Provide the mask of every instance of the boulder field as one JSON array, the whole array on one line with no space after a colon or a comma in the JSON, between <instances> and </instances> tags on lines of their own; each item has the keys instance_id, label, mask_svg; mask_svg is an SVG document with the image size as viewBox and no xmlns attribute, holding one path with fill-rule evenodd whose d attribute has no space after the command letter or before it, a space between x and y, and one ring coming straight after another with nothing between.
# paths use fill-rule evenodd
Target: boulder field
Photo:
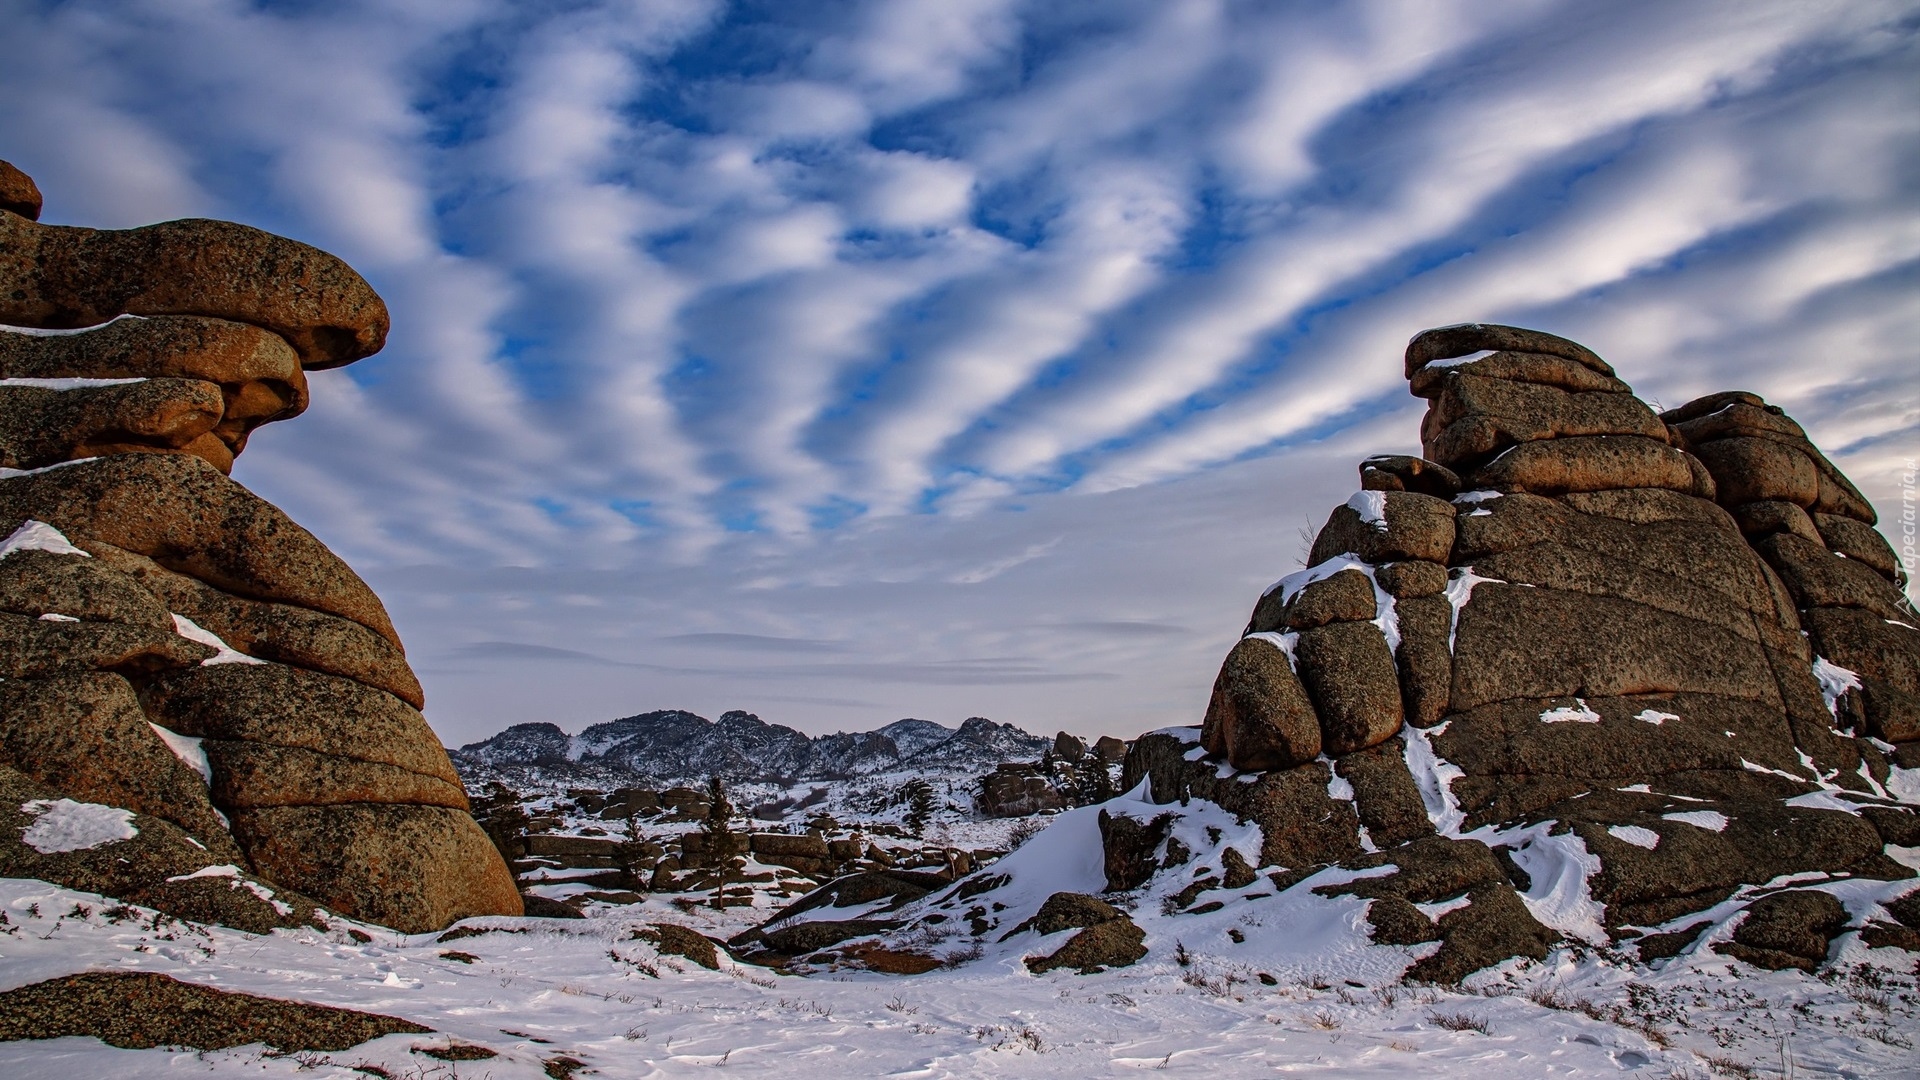
<instances>
[{"instance_id":1,"label":"boulder field","mask_svg":"<svg viewBox=\"0 0 1920 1080\"><path fill-rule=\"evenodd\" d=\"M256 427L299 415L308 402L306 372L348 364L380 350L389 328L386 306L365 280L332 254L228 221L180 220L122 231L39 224L40 193L29 177L0 161L0 697L0 866L0 876L33 877L143 903L174 915L256 930L312 919L315 906L411 932L438 929L468 915L521 914L522 902L502 858L472 817L457 774L421 714L422 691L379 597L321 541L227 475Z\"/></svg>"}]
</instances>

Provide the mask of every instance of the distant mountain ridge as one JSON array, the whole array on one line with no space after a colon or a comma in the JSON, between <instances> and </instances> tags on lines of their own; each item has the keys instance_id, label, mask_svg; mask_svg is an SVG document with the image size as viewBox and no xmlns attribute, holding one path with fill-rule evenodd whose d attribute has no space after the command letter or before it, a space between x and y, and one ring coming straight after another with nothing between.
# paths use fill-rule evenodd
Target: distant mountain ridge
<instances>
[{"instance_id":1,"label":"distant mountain ridge","mask_svg":"<svg viewBox=\"0 0 1920 1080\"><path fill-rule=\"evenodd\" d=\"M811 737L787 726L767 723L748 711L728 711L716 722L683 710L659 710L591 725L576 736L549 722L516 724L493 736L449 752L457 765L472 771L532 766L550 772L608 775L638 783L692 782L716 775L730 782L833 779L895 771L980 773L1002 762L1037 758L1053 744L1051 739L981 717L968 718L956 729L914 718L901 719L874 731Z\"/></svg>"}]
</instances>

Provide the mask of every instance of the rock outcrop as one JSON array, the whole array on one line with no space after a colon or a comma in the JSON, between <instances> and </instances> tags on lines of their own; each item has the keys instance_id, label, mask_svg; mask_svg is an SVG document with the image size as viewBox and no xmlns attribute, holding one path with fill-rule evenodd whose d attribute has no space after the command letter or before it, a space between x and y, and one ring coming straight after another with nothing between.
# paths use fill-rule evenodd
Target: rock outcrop
<instances>
[{"instance_id":1,"label":"rock outcrop","mask_svg":"<svg viewBox=\"0 0 1920 1080\"><path fill-rule=\"evenodd\" d=\"M1361 463L1361 490L1334 511L1314 542L1308 567L1269 588L1222 666L1200 729L1149 733L1132 746L1123 787L1146 781L1154 802L1207 799L1262 827L1261 864L1293 883L1324 867L1397 869L1328 891L1367 897L1376 942L1441 942L1409 975L1447 981L1511 956L1541 956L1558 937L1621 945L1644 938L1647 961L1678 951L1667 939L1690 917L1730 901L1747 912L1726 953L1763 966L1817 967L1848 916L1827 892L1768 892L1775 879L1901 881L1915 875L1885 849L1914 844L1920 820L1920 634L1899 561L1876 529L1873 507L1782 411L1749 392L1725 392L1656 414L1593 351L1550 334L1474 323L1423 332L1408 345L1405 369L1414 394L1427 400L1422 457L1376 457ZM1163 825L1103 820L1111 886L1134 887L1152 873ZM1585 915L1543 901L1572 865ZM1437 921L1413 905L1447 904Z\"/></svg>"},{"instance_id":2,"label":"rock outcrop","mask_svg":"<svg viewBox=\"0 0 1920 1080\"><path fill-rule=\"evenodd\" d=\"M114 232L38 224L39 191L23 173L0 162L0 545L0 789L19 820L0 840L0 875L34 876L252 930L314 905L410 931L434 929L471 914L520 914L521 900L500 854L472 818L457 774L421 714L422 692L379 597L318 539L226 475L258 426L299 415L309 400L305 372L354 362L383 346L389 319L379 295L343 261L309 246L229 222L185 220ZM34 845L35 808L70 805L129 815L128 833L75 849ZM290 900L231 913L194 898L237 881Z\"/></svg>"}]
</instances>

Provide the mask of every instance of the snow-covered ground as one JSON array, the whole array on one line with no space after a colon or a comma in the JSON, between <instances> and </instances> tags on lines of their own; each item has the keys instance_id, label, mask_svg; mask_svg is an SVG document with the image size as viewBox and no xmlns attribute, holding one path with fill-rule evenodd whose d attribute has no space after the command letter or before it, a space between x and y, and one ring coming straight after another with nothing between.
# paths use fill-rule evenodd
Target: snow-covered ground
<instances>
[{"instance_id":1,"label":"snow-covered ground","mask_svg":"<svg viewBox=\"0 0 1920 1080\"><path fill-rule=\"evenodd\" d=\"M262 938L222 929L158 931L88 896L33 881L0 880L0 990L84 970L148 970L211 986L401 1016L436 1029L437 1035L390 1036L343 1052L277 1056L258 1047L209 1052L112 1049L87 1038L0 1044L0 1075L17 1078L227 1076L365 1077L371 1067L395 1077L545 1078L563 1057L585 1065L576 1076L655 1077L733 1073L785 1077L1129 1076L1140 1070L1213 1077L1308 1073L1331 1076L1471 1075L1476 1079L1631 1075L1659 1078L1734 1076L1920 1077L1920 1012L1910 955L1842 938L1825 977L1745 968L1701 945L1653 972L1580 945L1537 964L1508 964L1450 990L1397 984L1410 950L1366 943L1361 901L1294 890L1274 898L1249 895L1206 915L1172 913L1143 898L1134 911L1151 953L1137 966L1096 974L1030 974L1020 961L1060 943L1028 934L982 945L963 965L910 977L825 968L797 977L722 960L718 972L657 952L632 932L649 922L672 921L723 939L766 911L683 907L663 896L575 921L480 919L462 925L489 931L446 942L337 921L332 931L284 931ZM1086 843L1096 809L1059 815L1051 828L995 866L1012 880L996 893L1015 910L1055 889L1096 888L1099 845ZM1223 845L1252 841L1227 819L1201 820L1210 808L1177 826L1202 835L1213 824ZM448 1062L417 1053L453 1042L491 1049L492 1058Z\"/></svg>"}]
</instances>

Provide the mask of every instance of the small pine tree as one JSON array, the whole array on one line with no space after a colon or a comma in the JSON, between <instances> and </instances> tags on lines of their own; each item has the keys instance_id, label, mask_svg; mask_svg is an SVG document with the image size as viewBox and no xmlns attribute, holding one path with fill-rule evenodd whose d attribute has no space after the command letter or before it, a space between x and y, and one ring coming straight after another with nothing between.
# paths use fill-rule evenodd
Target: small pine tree
<instances>
[{"instance_id":1,"label":"small pine tree","mask_svg":"<svg viewBox=\"0 0 1920 1080\"><path fill-rule=\"evenodd\" d=\"M909 833L916 837L920 836L934 808L935 794L931 784L925 778L915 778L901 788L901 797L907 806L904 823Z\"/></svg>"},{"instance_id":2,"label":"small pine tree","mask_svg":"<svg viewBox=\"0 0 1920 1080\"><path fill-rule=\"evenodd\" d=\"M723 779L716 775L710 778L708 785L710 804L707 814L701 826L709 839L709 849L718 867L725 868L732 857L738 853L738 839L730 828L734 808L728 799Z\"/></svg>"}]
</instances>

